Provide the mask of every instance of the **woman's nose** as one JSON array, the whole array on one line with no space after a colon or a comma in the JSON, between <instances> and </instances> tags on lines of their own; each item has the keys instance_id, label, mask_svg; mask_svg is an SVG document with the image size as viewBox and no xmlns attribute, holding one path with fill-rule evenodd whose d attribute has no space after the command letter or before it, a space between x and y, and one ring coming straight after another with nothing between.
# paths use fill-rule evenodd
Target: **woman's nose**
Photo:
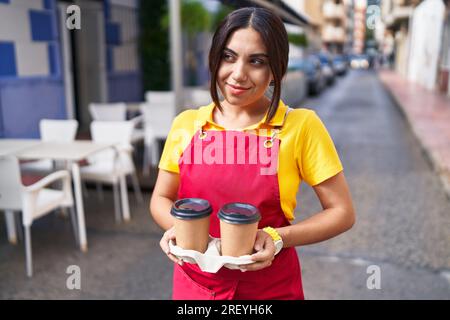
<instances>
[{"instance_id":1,"label":"woman's nose","mask_svg":"<svg viewBox=\"0 0 450 320\"><path fill-rule=\"evenodd\" d=\"M236 62L234 65L232 75L233 80L234 80L237 82L242 82L247 80L247 76L246 74L245 67L244 63L240 62Z\"/></svg>"}]
</instances>

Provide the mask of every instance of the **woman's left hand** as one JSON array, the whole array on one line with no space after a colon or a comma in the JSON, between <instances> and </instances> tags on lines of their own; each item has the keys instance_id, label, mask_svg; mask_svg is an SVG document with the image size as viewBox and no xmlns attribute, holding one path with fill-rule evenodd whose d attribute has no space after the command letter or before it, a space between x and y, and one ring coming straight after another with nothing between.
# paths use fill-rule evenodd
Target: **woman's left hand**
<instances>
[{"instance_id":1,"label":"woman's left hand","mask_svg":"<svg viewBox=\"0 0 450 320\"><path fill-rule=\"evenodd\" d=\"M244 265L240 265L241 271L254 271L258 270L263 269L270 266L272 262L275 257L275 247L274 242L272 238L269 234L262 230L258 230L256 237L254 248L257 252L251 255L253 261L256 261L250 264Z\"/></svg>"}]
</instances>

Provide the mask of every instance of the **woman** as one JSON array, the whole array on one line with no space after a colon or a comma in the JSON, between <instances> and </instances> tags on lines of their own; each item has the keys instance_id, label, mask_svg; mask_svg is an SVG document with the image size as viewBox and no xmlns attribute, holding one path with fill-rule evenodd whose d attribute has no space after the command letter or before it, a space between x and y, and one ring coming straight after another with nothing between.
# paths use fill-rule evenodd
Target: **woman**
<instances>
[{"instance_id":1,"label":"woman","mask_svg":"<svg viewBox=\"0 0 450 320\"><path fill-rule=\"evenodd\" d=\"M150 211L155 221L166 231L160 243L162 249L174 263L173 299L303 299L300 265L295 247L319 242L333 237L351 228L355 220L351 198L340 161L333 143L326 129L314 111L306 109L290 109L280 99L281 81L286 72L288 60L288 37L282 21L268 10L260 8L242 8L229 14L220 25L214 35L209 56L212 104L183 112L174 119L159 165L159 173L150 204ZM168 242L176 239L170 209L175 200L190 197L207 199L212 205L210 232L212 237L221 237L217 213L221 206L230 202L245 202L256 206L262 214L252 256L254 263L241 266L244 272L222 268L216 273L202 272L196 264L183 263L169 252ZM302 180L313 187L323 207L322 211L303 221L293 224L296 195ZM281 237L284 248L275 256L274 240ZM264 95L270 85L274 87L271 100ZM218 88L224 99L219 101ZM235 144L235 140L243 142Z\"/></svg>"}]
</instances>

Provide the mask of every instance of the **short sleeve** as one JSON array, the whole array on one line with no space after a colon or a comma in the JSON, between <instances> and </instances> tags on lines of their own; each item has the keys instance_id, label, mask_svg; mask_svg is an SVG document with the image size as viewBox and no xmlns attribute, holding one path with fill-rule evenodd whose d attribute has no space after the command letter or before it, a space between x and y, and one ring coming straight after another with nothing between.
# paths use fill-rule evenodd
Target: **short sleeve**
<instances>
[{"instance_id":1,"label":"short sleeve","mask_svg":"<svg viewBox=\"0 0 450 320\"><path fill-rule=\"evenodd\" d=\"M312 186L316 185L332 177L344 169L343 168L334 144L331 137L323 123L314 111L311 110L306 119L300 131L298 139L300 147L299 153L298 164L302 178L305 182Z\"/></svg>"},{"instance_id":2,"label":"short sleeve","mask_svg":"<svg viewBox=\"0 0 450 320\"><path fill-rule=\"evenodd\" d=\"M158 167L164 170L176 173L179 173L179 160L184 150L189 144L192 137L192 133L189 129L193 127L193 123L191 117L193 113L189 110L180 114L173 120L171 128L166 140Z\"/></svg>"}]
</instances>

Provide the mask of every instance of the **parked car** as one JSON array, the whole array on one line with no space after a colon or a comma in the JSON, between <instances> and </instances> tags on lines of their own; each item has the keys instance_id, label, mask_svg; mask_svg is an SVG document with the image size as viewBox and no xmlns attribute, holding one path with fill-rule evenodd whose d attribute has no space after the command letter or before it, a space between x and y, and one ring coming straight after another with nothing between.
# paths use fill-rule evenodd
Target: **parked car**
<instances>
[{"instance_id":1,"label":"parked car","mask_svg":"<svg viewBox=\"0 0 450 320\"><path fill-rule=\"evenodd\" d=\"M345 58L341 55L335 55L333 58L333 64L336 74L340 76L345 75L347 72L347 64Z\"/></svg>"},{"instance_id":2,"label":"parked car","mask_svg":"<svg viewBox=\"0 0 450 320\"><path fill-rule=\"evenodd\" d=\"M284 102L291 107L295 107L300 104L302 100L306 98L307 94L308 85L307 80L305 73L301 70L297 69L289 69L283 81L281 93L281 97Z\"/></svg>"},{"instance_id":3,"label":"parked car","mask_svg":"<svg viewBox=\"0 0 450 320\"><path fill-rule=\"evenodd\" d=\"M296 69L300 70L305 74L307 79L308 93L311 94L319 94L323 90L326 85L326 80L322 72L320 60L316 57L311 55L304 58L292 59L289 62L288 69Z\"/></svg>"},{"instance_id":4,"label":"parked car","mask_svg":"<svg viewBox=\"0 0 450 320\"><path fill-rule=\"evenodd\" d=\"M335 79L335 73L331 56L327 53L322 52L315 55L319 60L321 64L322 69L322 73L324 74L326 81L327 85L331 85L334 83Z\"/></svg>"},{"instance_id":5,"label":"parked car","mask_svg":"<svg viewBox=\"0 0 450 320\"><path fill-rule=\"evenodd\" d=\"M369 67L369 60L367 56L362 54L358 55L355 55L351 56L351 61L350 63L352 68L355 69L368 69Z\"/></svg>"}]
</instances>

